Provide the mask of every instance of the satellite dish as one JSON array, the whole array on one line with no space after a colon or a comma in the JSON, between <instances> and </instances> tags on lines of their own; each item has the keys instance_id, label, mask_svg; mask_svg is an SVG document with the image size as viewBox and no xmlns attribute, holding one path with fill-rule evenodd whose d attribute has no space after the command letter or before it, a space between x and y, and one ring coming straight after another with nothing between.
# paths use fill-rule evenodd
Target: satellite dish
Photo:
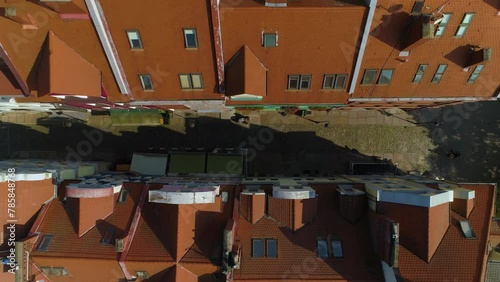
<instances>
[{"instance_id":1,"label":"satellite dish","mask_svg":"<svg viewBox=\"0 0 500 282\"><path fill-rule=\"evenodd\" d=\"M403 7L403 5L401 4L394 4L396 5L392 5L388 10L390 13L394 13L400 11Z\"/></svg>"}]
</instances>

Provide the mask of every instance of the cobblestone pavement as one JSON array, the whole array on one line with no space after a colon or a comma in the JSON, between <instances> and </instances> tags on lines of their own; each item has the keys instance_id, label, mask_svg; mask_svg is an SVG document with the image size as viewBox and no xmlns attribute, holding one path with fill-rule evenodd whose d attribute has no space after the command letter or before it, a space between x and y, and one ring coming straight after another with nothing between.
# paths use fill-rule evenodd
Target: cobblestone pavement
<instances>
[{"instance_id":1,"label":"cobblestone pavement","mask_svg":"<svg viewBox=\"0 0 500 282\"><path fill-rule=\"evenodd\" d=\"M285 171L297 173L305 167L309 169L325 168L325 163L329 163L332 169L324 172L338 172L341 163L351 159L369 159L373 156L390 159L402 170L424 172L431 168L428 158L435 147L431 141L429 129L422 126L422 120L416 121L413 116L396 109L383 113L373 110L351 110L316 111L304 117L293 115L282 116L277 111L266 111L242 113L251 117L250 126L245 127L228 120L235 113L230 111L219 114L207 114L199 115L193 112L175 112L170 120L170 124L160 126L160 115L149 112L128 114L124 113L121 117L99 116L91 116L85 113L68 112L60 116L41 113L3 113L1 118L4 125L12 125L10 131L10 146L5 146L3 155L22 154L26 155L28 151L39 151L54 157L54 151L60 151L68 146L76 146L87 137L81 134L85 127L98 128L105 133L105 142L94 149L93 156L104 158L115 156L116 152L124 154L134 150L178 146L186 147L195 146L234 147L259 134L259 129L268 128L274 130L275 137L259 154L259 162L254 169L262 171L280 166ZM62 128L64 118L73 118L73 128ZM188 128L186 120L197 119L197 128ZM30 138L37 138L38 142L34 143ZM303 163L302 167L297 167L297 163Z\"/></svg>"}]
</instances>

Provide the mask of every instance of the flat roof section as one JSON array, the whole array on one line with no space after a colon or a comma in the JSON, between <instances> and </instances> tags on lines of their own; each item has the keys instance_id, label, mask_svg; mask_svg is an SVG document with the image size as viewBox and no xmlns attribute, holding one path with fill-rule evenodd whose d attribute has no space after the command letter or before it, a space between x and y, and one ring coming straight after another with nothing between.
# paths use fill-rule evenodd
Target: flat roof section
<instances>
[{"instance_id":1,"label":"flat roof section","mask_svg":"<svg viewBox=\"0 0 500 282\"><path fill-rule=\"evenodd\" d=\"M202 152L183 152L179 153L170 153L170 159L168 172L171 173L205 173L206 161L206 157L207 159L206 153Z\"/></svg>"},{"instance_id":2,"label":"flat roof section","mask_svg":"<svg viewBox=\"0 0 500 282\"><path fill-rule=\"evenodd\" d=\"M242 175L243 171L244 162L243 155L239 154L215 154L209 153L207 157L207 163L206 172L210 174L221 174L238 175Z\"/></svg>"}]
</instances>

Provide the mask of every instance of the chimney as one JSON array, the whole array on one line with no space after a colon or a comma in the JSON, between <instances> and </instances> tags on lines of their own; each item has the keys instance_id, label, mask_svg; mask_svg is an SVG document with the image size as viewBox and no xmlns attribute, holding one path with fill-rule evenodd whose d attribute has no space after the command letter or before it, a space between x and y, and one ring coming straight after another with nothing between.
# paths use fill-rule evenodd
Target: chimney
<instances>
[{"instance_id":1,"label":"chimney","mask_svg":"<svg viewBox=\"0 0 500 282\"><path fill-rule=\"evenodd\" d=\"M355 189L353 185L337 185L340 187L337 189L338 205L338 210L340 215L346 220L353 224L357 222L362 218L364 211L366 200L365 192L358 189Z\"/></svg>"},{"instance_id":2,"label":"chimney","mask_svg":"<svg viewBox=\"0 0 500 282\"><path fill-rule=\"evenodd\" d=\"M273 186L272 195L268 197L268 204L267 213L269 217L271 217L294 231L298 230L306 224L312 222L317 213L318 201L315 190L308 186L296 185L298 186Z\"/></svg>"},{"instance_id":3,"label":"chimney","mask_svg":"<svg viewBox=\"0 0 500 282\"><path fill-rule=\"evenodd\" d=\"M471 46L470 56L468 61L466 67L470 67L478 64L491 61L491 48L482 48L479 46Z\"/></svg>"},{"instance_id":4,"label":"chimney","mask_svg":"<svg viewBox=\"0 0 500 282\"><path fill-rule=\"evenodd\" d=\"M287 0L265 0L265 6L270 7L287 7Z\"/></svg>"},{"instance_id":5,"label":"chimney","mask_svg":"<svg viewBox=\"0 0 500 282\"><path fill-rule=\"evenodd\" d=\"M79 237L83 236L87 232L95 226L97 221L103 220L113 212L114 206L114 192L112 186L108 187L104 186L99 187L95 185L91 187L87 184L74 184L72 185L68 185L66 191L66 208L76 231Z\"/></svg>"},{"instance_id":6,"label":"chimney","mask_svg":"<svg viewBox=\"0 0 500 282\"><path fill-rule=\"evenodd\" d=\"M423 15L419 16L412 21L406 31L405 40L403 40L403 45L401 50L410 50L415 48L421 45L434 38L435 30L434 20L431 15L425 14L421 14Z\"/></svg>"},{"instance_id":7,"label":"chimney","mask_svg":"<svg viewBox=\"0 0 500 282\"><path fill-rule=\"evenodd\" d=\"M451 209L458 214L463 217L468 218L471 212L474 207L475 191L473 190L463 188L455 184L449 183L438 183L438 190L449 191L453 191L453 201L451 204Z\"/></svg>"},{"instance_id":8,"label":"chimney","mask_svg":"<svg viewBox=\"0 0 500 282\"><path fill-rule=\"evenodd\" d=\"M260 189L252 188L247 188L242 191L240 195L240 214L251 223L254 224L258 222L265 214L266 202L266 196L264 191Z\"/></svg>"}]
</instances>

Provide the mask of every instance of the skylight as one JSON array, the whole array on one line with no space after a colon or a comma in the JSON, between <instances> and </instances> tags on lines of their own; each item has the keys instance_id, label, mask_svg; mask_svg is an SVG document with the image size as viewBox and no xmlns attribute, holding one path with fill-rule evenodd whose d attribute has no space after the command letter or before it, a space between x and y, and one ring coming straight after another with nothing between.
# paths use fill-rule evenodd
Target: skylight
<instances>
[{"instance_id":1,"label":"skylight","mask_svg":"<svg viewBox=\"0 0 500 282\"><path fill-rule=\"evenodd\" d=\"M466 239L477 239L468 220L460 220L459 223L461 229Z\"/></svg>"},{"instance_id":2,"label":"skylight","mask_svg":"<svg viewBox=\"0 0 500 282\"><path fill-rule=\"evenodd\" d=\"M328 256L328 251L327 244L326 240L318 240L317 243L317 247L318 257L325 258L329 257Z\"/></svg>"},{"instance_id":3,"label":"skylight","mask_svg":"<svg viewBox=\"0 0 500 282\"><path fill-rule=\"evenodd\" d=\"M37 251L41 251L44 252L48 251L48 249L53 238L53 235L44 235L37 249Z\"/></svg>"},{"instance_id":4,"label":"skylight","mask_svg":"<svg viewBox=\"0 0 500 282\"><path fill-rule=\"evenodd\" d=\"M333 257L336 258L342 258L343 256L343 251L342 242L339 240L332 240L331 244Z\"/></svg>"}]
</instances>

